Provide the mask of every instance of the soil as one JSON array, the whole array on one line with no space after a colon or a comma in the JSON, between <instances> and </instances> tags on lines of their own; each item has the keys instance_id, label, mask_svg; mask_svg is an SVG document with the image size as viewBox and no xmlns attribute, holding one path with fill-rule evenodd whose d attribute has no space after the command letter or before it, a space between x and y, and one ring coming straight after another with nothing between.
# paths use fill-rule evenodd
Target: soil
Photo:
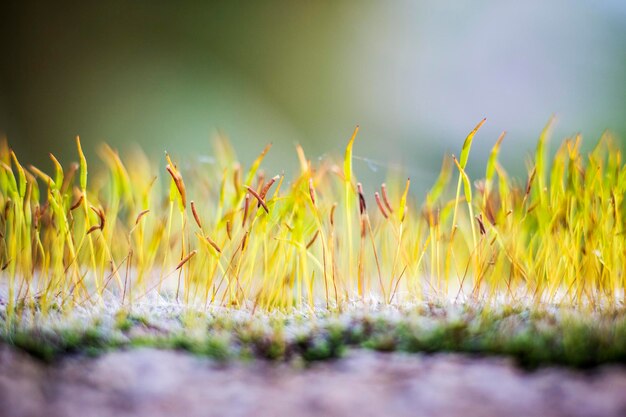
<instances>
[{"instance_id":1,"label":"soil","mask_svg":"<svg viewBox=\"0 0 626 417\"><path fill-rule=\"evenodd\" d=\"M529 372L519 369L510 360L502 358L474 358L456 354L412 355L355 350L349 352L344 359L317 363L304 368L288 364L274 364L262 361L221 363L182 352L148 349L135 349L110 352L96 358L81 356L67 357L53 364L46 364L8 346L0 346L0 415L65 417L114 416L290 416L481 416L626 416L626 367L611 365L584 372L554 367Z\"/></svg>"}]
</instances>

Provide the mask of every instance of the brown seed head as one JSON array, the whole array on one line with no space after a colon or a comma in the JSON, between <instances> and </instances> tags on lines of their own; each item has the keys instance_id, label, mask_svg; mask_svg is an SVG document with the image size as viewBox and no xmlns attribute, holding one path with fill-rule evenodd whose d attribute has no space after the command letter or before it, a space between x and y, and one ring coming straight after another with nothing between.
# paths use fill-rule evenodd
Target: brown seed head
<instances>
[{"instance_id":1,"label":"brown seed head","mask_svg":"<svg viewBox=\"0 0 626 417\"><path fill-rule=\"evenodd\" d=\"M70 208L70 211L72 211L76 209L80 206L83 201L84 197L85 196L81 193L76 201L72 205Z\"/></svg>"},{"instance_id":2,"label":"brown seed head","mask_svg":"<svg viewBox=\"0 0 626 417\"><path fill-rule=\"evenodd\" d=\"M359 206L360 214L363 215L366 211L366 204L363 191L362 185L361 183L357 183L357 190L359 198Z\"/></svg>"},{"instance_id":3,"label":"brown seed head","mask_svg":"<svg viewBox=\"0 0 626 417\"><path fill-rule=\"evenodd\" d=\"M166 169L171 176L179 193L181 197L181 202L184 209L186 206L186 191L183 180L179 173L175 169L175 168L168 164L166 167Z\"/></svg>"},{"instance_id":4,"label":"brown seed head","mask_svg":"<svg viewBox=\"0 0 626 417\"><path fill-rule=\"evenodd\" d=\"M178 270L186 263L197 254L197 250L193 249L195 250L192 251L179 262L176 268L176 270Z\"/></svg>"},{"instance_id":5,"label":"brown seed head","mask_svg":"<svg viewBox=\"0 0 626 417\"><path fill-rule=\"evenodd\" d=\"M232 240L232 224L230 220L227 220L226 223L226 229L227 235L229 240Z\"/></svg>"},{"instance_id":6,"label":"brown seed head","mask_svg":"<svg viewBox=\"0 0 626 417\"><path fill-rule=\"evenodd\" d=\"M330 223L333 227L334 225L334 216L335 210L337 206L337 205L336 201L331 208L329 216L330 220Z\"/></svg>"},{"instance_id":7,"label":"brown seed head","mask_svg":"<svg viewBox=\"0 0 626 417\"><path fill-rule=\"evenodd\" d=\"M387 208L389 213L393 213L393 210L389 202L388 195L387 197L386 185L384 182L381 186L381 190L384 203Z\"/></svg>"},{"instance_id":8,"label":"brown seed head","mask_svg":"<svg viewBox=\"0 0 626 417\"><path fill-rule=\"evenodd\" d=\"M309 249L313 244L317 238L319 234L319 230L317 230L313 236L309 241L306 246L306 249Z\"/></svg>"},{"instance_id":9,"label":"brown seed head","mask_svg":"<svg viewBox=\"0 0 626 417\"><path fill-rule=\"evenodd\" d=\"M212 239L210 238L212 237L208 236L209 235L205 236L206 239L213 248L219 253L221 253L221 249L217 243Z\"/></svg>"},{"instance_id":10,"label":"brown seed head","mask_svg":"<svg viewBox=\"0 0 626 417\"><path fill-rule=\"evenodd\" d=\"M192 211L193 216L196 223L200 229L202 229L202 225L197 211L196 208L195 202L192 200L190 203Z\"/></svg>"},{"instance_id":11,"label":"brown seed head","mask_svg":"<svg viewBox=\"0 0 626 417\"><path fill-rule=\"evenodd\" d=\"M259 194L260 197L264 200L265 200L267 194L272 185L281 177L277 175L272 178L264 185ZM260 203L257 205L260 206Z\"/></svg>"},{"instance_id":12,"label":"brown seed head","mask_svg":"<svg viewBox=\"0 0 626 417\"><path fill-rule=\"evenodd\" d=\"M244 208L242 220L242 227L246 226L245 225L248 214L249 209L249 205L250 195L248 194L247 193L244 199Z\"/></svg>"},{"instance_id":13,"label":"brown seed head","mask_svg":"<svg viewBox=\"0 0 626 417\"><path fill-rule=\"evenodd\" d=\"M381 213L385 219L388 219L388 215L384 207L379 194L380 193L376 192L374 194L377 205Z\"/></svg>"},{"instance_id":14,"label":"brown seed head","mask_svg":"<svg viewBox=\"0 0 626 417\"><path fill-rule=\"evenodd\" d=\"M246 185L247 186L244 186L248 192L249 193L254 197L257 199L259 205L260 204L261 205L266 212L266 213L270 213L266 204L257 192L252 188Z\"/></svg>"},{"instance_id":15,"label":"brown seed head","mask_svg":"<svg viewBox=\"0 0 626 417\"><path fill-rule=\"evenodd\" d=\"M137 225L144 216L150 212L150 210L148 209L141 211L138 215L135 222L135 225Z\"/></svg>"},{"instance_id":16,"label":"brown seed head","mask_svg":"<svg viewBox=\"0 0 626 417\"><path fill-rule=\"evenodd\" d=\"M480 232L481 235L485 235L486 233L485 225L484 225L481 214L479 214L476 218L477 221L479 226Z\"/></svg>"},{"instance_id":17,"label":"brown seed head","mask_svg":"<svg viewBox=\"0 0 626 417\"><path fill-rule=\"evenodd\" d=\"M308 185L309 191L309 195L314 206L316 206L315 190L314 188L313 179L311 178L309 178Z\"/></svg>"},{"instance_id":18,"label":"brown seed head","mask_svg":"<svg viewBox=\"0 0 626 417\"><path fill-rule=\"evenodd\" d=\"M101 208L98 208L92 205L90 205L90 209L98 216L99 220L99 224L97 227L98 229L103 230L105 225L106 220L104 212Z\"/></svg>"}]
</instances>

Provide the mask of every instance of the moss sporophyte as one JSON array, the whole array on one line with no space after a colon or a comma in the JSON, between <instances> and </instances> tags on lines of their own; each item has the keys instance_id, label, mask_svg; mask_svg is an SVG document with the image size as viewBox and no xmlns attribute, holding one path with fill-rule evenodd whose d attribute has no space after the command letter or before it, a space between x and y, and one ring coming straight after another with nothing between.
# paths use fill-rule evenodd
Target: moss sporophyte
<instances>
[{"instance_id":1,"label":"moss sporophyte","mask_svg":"<svg viewBox=\"0 0 626 417\"><path fill-rule=\"evenodd\" d=\"M408 179L391 177L378 188L358 183L352 164L352 148L358 145L358 127L348 141L343 161L330 157L315 163L307 159L303 147L296 147L300 170L287 181L279 166L260 169L269 145L247 169L236 161L232 147L222 138L215 141L216 164L179 167L173 154L156 164L140 154L120 155L105 144L98 149L106 168L88 173L88 162L76 137L78 162L64 166L51 154L52 171L23 165L4 141L0 148L0 231L1 291L6 302L5 321L10 325L30 312L66 311L100 305L113 298L124 309L147 299L200 308L223 306L258 311L333 309L355 299L397 304L439 300L534 305L544 304L612 308L623 304L626 272L623 210L626 175L620 151L609 134L602 136L593 150L582 154L580 136L564 140L550 161L547 143L550 125L541 134L526 179L512 179L497 160L504 136L495 139L482 180L472 181L467 171L469 152L484 119L467 135L458 157L446 155L438 180L423 199L412 196Z\"/></svg>"}]
</instances>

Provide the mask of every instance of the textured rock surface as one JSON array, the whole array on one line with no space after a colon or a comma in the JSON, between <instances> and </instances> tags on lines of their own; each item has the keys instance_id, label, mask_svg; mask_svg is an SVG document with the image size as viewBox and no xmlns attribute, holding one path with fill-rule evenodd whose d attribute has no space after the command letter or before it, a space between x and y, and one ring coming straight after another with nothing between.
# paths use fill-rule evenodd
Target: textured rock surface
<instances>
[{"instance_id":1,"label":"textured rock surface","mask_svg":"<svg viewBox=\"0 0 626 417\"><path fill-rule=\"evenodd\" d=\"M484 416L501 415L528 416L626 416L626 369L614 366L603 367L588 373L556 368L544 369L530 373L519 370L506 359L475 359L451 354L425 355L382 354L365 351L353 351L345 359L317 364L304 371L287 365L274 365L262 362L221 364L180 352L145 349L114 352L98 358L69 358L53 366L43 364L3 345L0 349L0 414L7 416L170 416L356 416Z\"/></svg>"}]
</instances>

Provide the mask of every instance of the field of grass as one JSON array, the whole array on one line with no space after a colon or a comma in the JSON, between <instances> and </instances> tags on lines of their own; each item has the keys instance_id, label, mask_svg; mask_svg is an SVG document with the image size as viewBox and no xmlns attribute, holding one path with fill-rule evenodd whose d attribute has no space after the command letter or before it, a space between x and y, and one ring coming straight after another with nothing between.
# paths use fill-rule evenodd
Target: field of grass
<instances>
[{"instance_id":1,"label":"field of grass","mask_svg":"<svg viewBox=\"0 0 626 417\"><path fill-rule=\"evenodd\" d=\"M607 133L587 155L580 152L581 137L565 139L551 159L548 150L549 123L540 136L526 178L511 178L497 160L504 134L495 140L483 178L472 181L466 173L470 147L484 120L468 134L458 156L446 156L438 179L425 197L412 196L408 179L389 178L388 183L373 187L360 184L352 167L352 148L358 144L358 126L347 143L344 157L312 163L298 145L299 172L288 180L278 167L261 167L269 145L248 168L241 165L226 140L215 141L215 165L181 166L167 153L162 164L149 161L141 154L121 155L104 144L99 151L107 169L91 173L77 137L77 162L64 166L51 154L52 172L22 164L5 142L0 149L0 293L3 339L47 359L78 346L81 350L140 344L174 346L219 357L255 355L281 359L299 355L306 360L337 356L345 346L364 346L384 350L446 350L514 355L527 365L560 362L581 366L625 359L623 307L625 286L624 196L626 176L619 149ZM176 306L178 330L161 332L150 316L136 315L148 303L156 309ZM109 324L70 325L76 317L98 317ZM317 318L300 339L292 323ZM157 330L129 338L126 333L139 325ZM423 311L398 321L397 315L406 311ZM193 317L203 322L196 333ZM210 311L226 311L223 318ZM232 319L239 314L253 319Z\"/></svg>"}]
</instances>

